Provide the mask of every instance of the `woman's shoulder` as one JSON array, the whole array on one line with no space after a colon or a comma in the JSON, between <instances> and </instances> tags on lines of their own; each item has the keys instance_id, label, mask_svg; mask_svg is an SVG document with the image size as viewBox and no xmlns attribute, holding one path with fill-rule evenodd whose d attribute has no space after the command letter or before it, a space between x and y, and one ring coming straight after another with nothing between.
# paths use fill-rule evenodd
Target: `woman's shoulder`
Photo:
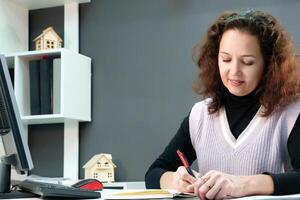
<instances>
[{"instance_id":1,"label":"woman's shoulder","mask_svg":"<svg viewBox=\"0 0 300 200\"><path fill-rule=\"evenodd\" d=\"M300 112L300 99L297 100L289 104L284 107L283 108L281 112L279 112L279 115L283 116L288 119L294 121L298 116Z\"/></svg>"},{"instance_id":2,"label":"woman's shoulder","mask_svg":"<svg viewBox=\"0 0 300 200\"><path fill-rule=\"evenodd\" d=\"M295 101L294 102L289 104L283 108L282 112L279 112L280 117L282 118L285 125L288 131L286 132L289 134L290 134L292 130L295 125L295 124L300 112L300 99L299 99Z\"/></svg>"},{"instance_id":3,"label":"woman's shoulder","mask_svg":"<svg viewBox=\"0 0 300 200\"><path fill-rule=\"evenodd\" d=\"M284 112L299 112L300 110L300 98L295 101L291 103L284 107Z\"/></svg>"},{"instance_id":4,"label":"woman's shoulder","mask_svg":"<svg viewBox=\"0 0 300 200\"><path fill-rule=\"evenodd\" d=\"M205 115L205 113L208 113L208 106L211 101L212 100L208 98L206 99L205 99L195 103L192 108L190 114L189 119L190 117L190 122L191 120L192 119L198 119L199 115L202 114L200 115Z\"/></svg>"},{"instance_id":5,"label":"woman's shoulder","mask_svg":"<svg viewBox=\"0 0 300 200\"><path fill-rule=\"evenodd\" d=\"M198 110L207 109L207 108L209 104L212 100L211 98L208 98L204 99L200 101L195 103L192 108L192 111Z\"/></svg>"},{"instance_id":6,"label":"woman's shoulder","mask_svg":"<svg viewBox=\"0 0 300 200\"><path fill-rule=\"evenodd\" d=\"M211 101L212 100L208 98L203 100L202 100L194 104L194 106L193 106L189 116L189 129L191 136L192 141L195 141L195 136L197 135L199 127L208 114L208 105Z\"/></svg>"}]
</instances>

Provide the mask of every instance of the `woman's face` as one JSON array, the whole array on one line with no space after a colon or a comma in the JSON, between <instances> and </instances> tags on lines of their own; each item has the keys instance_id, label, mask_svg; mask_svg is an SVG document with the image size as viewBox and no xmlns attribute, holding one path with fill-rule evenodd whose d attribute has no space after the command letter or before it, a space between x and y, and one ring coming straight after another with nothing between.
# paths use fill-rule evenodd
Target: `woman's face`
<instances>
[{"instance_id":1,"label":"woman's face","mask_svg":"<svg viewBox=\"0 0 300 200\"><path fill-rule=\"evenodd\" d=\"M263 55L262 55L259 43L256 37L245 32L242 32L238 30L232 29L224 32L220 42L218 61L219 69L222 81L226 88L233 94L237 96L244 96L250 93L255 90L259 83L262 77L264 65Z\"/></svg>"}]
</instances>

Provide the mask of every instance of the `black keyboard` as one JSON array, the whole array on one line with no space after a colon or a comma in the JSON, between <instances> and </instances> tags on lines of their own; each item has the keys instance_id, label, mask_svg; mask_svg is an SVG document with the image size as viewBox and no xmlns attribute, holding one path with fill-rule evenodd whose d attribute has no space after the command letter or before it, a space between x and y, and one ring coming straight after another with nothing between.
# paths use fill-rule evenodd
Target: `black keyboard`
<instances>
[{"instance_id":1,"label":"black keyboard","mask_svg":"<svg viewBox=\"0 0 300 200\"><path fill-rule=\"evenodd\" d=\"M38 195L42 198L80 198L100 198L101 196L100 192L93 191L77 188L74 187L51 183L40 182L28 180L25 180L20 183L19 182L19 186L22 190L30 192Z\"/></svg>"}]
</instances>

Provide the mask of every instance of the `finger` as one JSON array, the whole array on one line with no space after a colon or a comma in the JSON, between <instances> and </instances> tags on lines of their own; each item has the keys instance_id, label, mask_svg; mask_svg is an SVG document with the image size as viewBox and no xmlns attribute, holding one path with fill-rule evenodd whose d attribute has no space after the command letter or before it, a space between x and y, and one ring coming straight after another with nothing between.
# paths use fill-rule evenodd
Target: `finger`
<instances>
[{"instance_id":1,"label":"finger","mask_svg":"<svg viewBox=\"0 0 300 200\"><path fill-rule=\"evenodd\" d=\"M185 175L184 173L183 179L189 183L192 184L197 180L196 178L187 173Z\"/></svg>"},{"instance_id":2,"label":"finger","mask_svg":"<svg viewBox=\"0 0 300 200\"><path fill-rule=\"evenodd\" d=\"M192 184L194 188L194 191L195 195L199 196L198 195L198 191L201 186L209 179L205 178L202 178L200 173L198 173L197 176L197 180Z\"/></svg>"},{"instance_id":3,"label":"finger","mask_svg":"<svg viewBox=\"0 0 300 200\"><path fill-rule=\"evenodd\" d=\"M222 189L215 195L214 199L219 200L220 199L224 199L224 190Z\"/></svg>"},{"instance_id":4,"label":"finger","mask_svg":"<svg viewBox=\"0 0 300 200\"><path fill-rule=\"evenodd\" d=\"M230 186L226 185L223 187L222 188L215 197L217 199L230 199L234 197L232 195L231 197L231 192L230 192L232 189Z\"/></svg>"},{"instance_id":5,"label":"finger","mask_svg":"<svg viewBox=\"0 0 300 200\"><path fill-rule=\"evenodd\" d=\"M195 182L196 180L196 178L192 176L187 172L186 168L185 168L182 166L178 168L178 171L181 179L191 184Z\"/></svg>"},{"instance_id":6,"label":"finger","mask_svg":"<svg viewBox=\"0 0 300 200\"><path fill-rule=\"evenodd\" d=\"M226 179L225 181L224 177L220 177L219 179L213 180L214 179L207 181L206 185L207 184L210 189L209 190L206 195L207 198L210 199L216 199L216 197L220 192L223 188L223 187L227 186L225 185L226 183Z\"/></svg>"},{"instance_id":7,"label":"finger","mask_svg":"<svg viewBox=\"0 0 300 200\"><path fill-rule=\"evenodd\" d=\"M176 171L174 174L175 177L174 178L175 187L178 191L183 192L193 192L193 188L190 188L190 184L191 185L186 179L185 176L186 176L185 174L187 173L186 170L183 166L180 166Z\"/></svg>"},{"instance_id":8,"label":"finger","mask_svg":"<svg viewBox=\"0 0 300 200\"><path fill-rule=\"evenodd\" d=\"M198 198L201 200L206 200L208 199L204 196L206 195L200 195Z\"/></svg>"},{"instance_id":9,"label":"finger","mask_svg":"<svg viewBox=\"0 0 300 200\"><path fill-rule=\"evenodd\" d=\"M201 198L205 198L204 197L209 199L213 199L215 195L219 190L218 186L217 186L214 188L216 182L220 176L220 173L215 173L215 171L210 171L200 178L202 181L203 179L203 183L198 190L198 192L197 196ZM214 189L213 190L210 195L208 195L210 191L210 190Z\"/></svg>"},{"instance_id":10,"label":"finger","mask_svg":"<svg viewBox=\"0 0 300 200\"><path fill-rule=\"evenodd\" d=\"M225 189L222 188L217 194L215 197L215 199L229 199L233 198L228 192L228 191L225 187Z\"/></svg>"},{"instance_id":11,"label":"finger","mask_svg":"<svg viewBox=\"0 0 300 200\"><path fill-rule=\"evenodd\" d=\"M181 188L182 182L181 184L181 179L180 168L178 168L174 174L173 172L173 183L175 187L175 189L176 189L181 192L183 192Z\"/></svg>"},{"instance_id":12,"label":"finger","mask_svg":"<svg viewBox=\"0 0 300 200\"><path fill-rule=\"evenodd\" d=\"M224 174L220 172L212 170L210 171L200 178L204 179L202 180L208 180L206 181L205 181L207 185L208 186L212 187L221 177L222 181L224 178Z\"/></svg>"},{"instance_id":13,"label":"finger","mask_svg":"<svg viewBox=\"0 0 300 200\"><path fill-rule=\"evenodd\" d=\"M194 193L197 197L199 192L198 191L201 186L206 182L204 181L201 177L197 179L192 185L194 189Z\"/></svg>"},{"instance_id":14,"label":"finger","mask_svg":"<svg viewBox=\"0 0 300 200\"><path fill-rule=\"evenodd\" d=\"M183 180L180 180L178 186L179 186L178 190L182 192L188 192L193 193L194 191L194 190L193 186L189 183Z\"/></svg>"},{"instance_id":15,"label":"finger","mask_svg":"<svg viewBox=\"0 0 300 200\"><path fill-rule=\"evenodd\" d=\"M180 166L180 168L179 166L174 174L176 180L177 179L176 181L178 182L179 180L183 179L185 168L182 166Z\"/></svg>"},{"instance_id":16,"label":"finger","mask_svg":"<svg viewBox=\"0 0 300 200\"><path fill-rule=\"evenodd\" d=\"M203 175L202 178L205 178L210 179L216 176L221 176L219 175L225 174L219 171L214 170L210 170L210 171Z\"/></svg>"},{"instance_id":17,"label":"finger","mask_svg":"<svg viewBox=\"0 0 300 200\"><path fill-rule=\"evenodd\" d=\"M206 199L206 195L207 193L211 188L212 187L208 184L207 183L208 181L202 178L201 179L203 182L201 186L199 187L197 193L198 191L197 196L201 199Z\"/></svg>"},{"instance_id":18,"label":"finger","mask_svg":"<svg viewBox=\"0 0 300 200\"><path fill-rule=\"evenodd\" d=\"M217 171L210 171L210 172L205 175L210 177L208 179L208 180L205 184L209 189L209 190L206 195L207 198L210 199L215 199L217 194L219 193L222 188L222 187L226 186L226 181L227 183L226 177L225 179L224 174ZM206 178L205 176L204 178Z\"/></svg>"}]
</instances>

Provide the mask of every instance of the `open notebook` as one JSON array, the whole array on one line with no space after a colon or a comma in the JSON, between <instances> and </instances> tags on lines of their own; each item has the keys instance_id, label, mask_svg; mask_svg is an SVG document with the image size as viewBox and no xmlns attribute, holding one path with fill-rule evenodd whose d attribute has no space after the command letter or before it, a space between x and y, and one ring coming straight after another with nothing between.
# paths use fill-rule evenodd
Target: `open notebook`
<instances>
[{"instance_id":1,"label":"open notebook","mask_svg":"<svg viewBox=\"0 0 300 200\"><path fill-rule=\"evenodd\" d=\"M139 190L120 190L122 191L108 193L103 195L103 199L108 199L106 200L113 199L160 199L164 198L185 197L195 197L195 195L191 193L182 193L175 190L150 189L143 189ZM300 194L296 194L292 195L272 196L271 195L261 196L252 196L230 199L233 200L299 200L300 198Z\"/></svg>"},{"instance_id":2,"label":"open notebook","mask_svg":"<svg viewBox=\"0 0 300 200\"><path fill-rule=\"evenodd\" d=\"M144 189L140 190L124 190L116 192L110 193L103 195L103 199L156 199L165 198L184 197L194 197L194 194L188 193L182 193L175 190L149 189L145 190Z\"/></svg>"}]
</instances>

